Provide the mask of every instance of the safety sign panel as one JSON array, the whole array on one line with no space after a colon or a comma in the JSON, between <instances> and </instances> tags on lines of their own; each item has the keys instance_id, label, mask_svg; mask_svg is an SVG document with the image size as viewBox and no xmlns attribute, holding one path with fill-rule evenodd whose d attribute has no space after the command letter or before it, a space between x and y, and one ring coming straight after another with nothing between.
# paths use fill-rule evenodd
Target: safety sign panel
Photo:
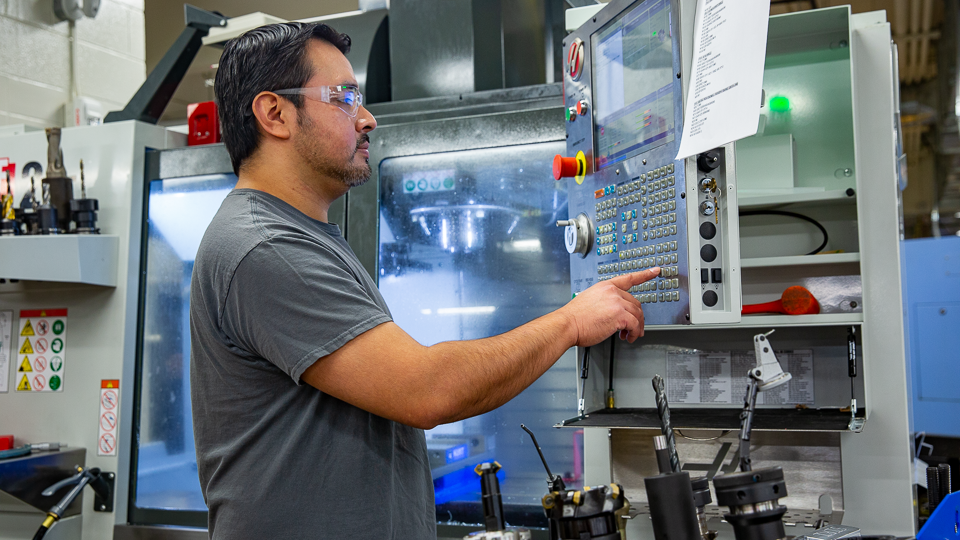
<instances>
[{"instance_id":1,"label":"safety sign panel","mask_svg":"<svg viewBox=\"0 0 960 540\"><path fill-rule=\"evenodd\" d=\"M8 392L9 378L12 350L12 335L13 311L0 311L0 392Z\"/></svg>"},{"instance_id":2,"label":"safety sign panel","mask_svg":"<svg viewBox=\"0 0 960 540\"><path fill-rule=\"evenodd\" d=\"M119 409L119 380L101 380L98 426L98 435L97 452L98 456L117 456L118 421Z\"/></svg>"},{"instance_id":3,"label":"safety sign panel","mask_svg":"<svg viewBox=\"0 0 960 540\"><path fill-rule=\"evenodd\" d=\"M14 374L17 392L59 392L63 390L66 335L67 309L51 309L47 310L20 310L18 347L10 352L15 354L16 370Z\"/></svg>"}]
</instances>

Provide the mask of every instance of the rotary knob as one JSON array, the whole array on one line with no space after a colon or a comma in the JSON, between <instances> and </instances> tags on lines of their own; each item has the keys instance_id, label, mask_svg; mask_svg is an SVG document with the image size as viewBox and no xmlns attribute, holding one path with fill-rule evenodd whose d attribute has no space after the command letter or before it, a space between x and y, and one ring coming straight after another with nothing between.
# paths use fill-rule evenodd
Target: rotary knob
<instances>
[{"instance_id":1,"label":"rotary knob","mask_svg":"<svg viewBox=\"0 0 960 540\"><path fill-rule=\"evenodd\" d=\"M720 152L717 150L711 150L698 155L697 162L698 167L703 173L708 173L716 169L720 164Z\"/></svg>"},{"instance_id":2,"label":"rotary knob","mask_svg":"<svg viewBox=\"0 0 960 540\"><path fill-rule=\"evenodd\" d=\"M586 214L580 213L575 219L567 220L560 220L555 223L559 227L565 227L564 236L565 246L569 254L578 254L581 258L585 258L590 251L594 240L594 232L590 220Z\"/></svg>"}]
</instances>

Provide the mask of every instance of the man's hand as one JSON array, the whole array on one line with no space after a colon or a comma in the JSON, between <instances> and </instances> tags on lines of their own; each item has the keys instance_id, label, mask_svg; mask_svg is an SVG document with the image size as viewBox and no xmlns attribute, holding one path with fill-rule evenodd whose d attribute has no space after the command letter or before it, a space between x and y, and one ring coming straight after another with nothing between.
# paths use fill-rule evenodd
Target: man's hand
<instances>
[{"instance_id":1,"label":"man's hand","mask_svg":"<svg viewBox=\"0 0 960 540\"><path fill-rule=\"evenodd\" d=\"M628 292L630 288L650 280L659 275L660 269L656 267L650 269L621 276L595 284L577 296L561 309L572 321L577 331L577 345L583 347L595 345L619 331L621 339L625 339L631 343L644 334L644 316L641 303Z\"/></svg>"}]
</instances>

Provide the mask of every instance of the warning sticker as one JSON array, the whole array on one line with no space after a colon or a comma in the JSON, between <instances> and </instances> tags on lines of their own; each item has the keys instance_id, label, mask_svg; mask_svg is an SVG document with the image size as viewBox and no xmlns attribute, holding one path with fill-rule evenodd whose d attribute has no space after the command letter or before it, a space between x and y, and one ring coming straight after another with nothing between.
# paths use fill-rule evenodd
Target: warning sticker
<instances>
[{"instance_id":1,"label":"warning sticker","mask_svg":"<svg viewBox=\"0 0 960 540\"><path fill-rule=\"evenodd\" d=\"M18 381L16 392L58 392L63 390L64 366L66 355L66 335L67 309L50 309L46 310L20 310L18 356L21 360L16 373L25 375Z\"/></svg>"},{"instance_id":2,"label":"warning sticker","mask_svg":"<svg viewBox=\"0 0 960 540\"><path fill-rule=\"evenodd\" d=\"M13 311L0 311L0 392L8 392L8 377L12 355L12 333Z\"/></svg>"},{"instance_id":3,"label":"warning sticker","mask_svg":"<svg viewBox=\"0 0 960 540\"><path fill-rule=\"evenodd\" d=\"M97 452L99 456L115 456L117 451L116 438L117 438L119 405L119 380L101 380L98 432L98 447Z\"/></svg>"},{"instance_id":4,"label":"warning sticker","mask_svg":"<svg viewBox=\"0 0 960 540\"><path fill-rule=\"evenodd\" d=\"M712 352L679 350L667 352L667 400L674 403L695 404L742 404L749 382L746 373L757 364L754 351L724 351ZM788 383L758 394L757 404L814 405L813 350L794 350L790 351L775 351L784 371L791 372L792 378Z\"/></svg>"}]
</instances>

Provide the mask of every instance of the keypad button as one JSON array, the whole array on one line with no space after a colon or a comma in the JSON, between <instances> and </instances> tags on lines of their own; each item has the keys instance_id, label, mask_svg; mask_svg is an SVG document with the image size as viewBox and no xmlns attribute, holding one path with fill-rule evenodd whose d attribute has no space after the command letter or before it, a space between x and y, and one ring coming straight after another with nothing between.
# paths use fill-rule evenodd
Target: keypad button
<instances>
[{"instance_id":1,"label":"keypad button","mask_svg":"<svg viewBox=\"0 0 960 540\"><path fill-rule=\"evenodd\" d=\"M668 165L667 166L667 172L672 174L674 171L674 164L672 163Z\"/></svg>"},{"instance_id":2,"label":"keypad button","mask_svg":"<svg viewBox=\"0 0 960 540\"><path fill-rule=\"evenodd\" d=\"M647 232L643 232L642 235L643 240L646 241L648 238L648 234Z\"/></svg>"},{"instance_id":3,"label":"keypad button","mask_svg":"<svg viewBox=\"0 0 960 540\"><path fill-rule=\"evenodd\" d=\"M675 279L672 279L672 287L676 289L677 288L679 287L679 281L677 278L673 278Z\"/></svg>"}]
</instances>

